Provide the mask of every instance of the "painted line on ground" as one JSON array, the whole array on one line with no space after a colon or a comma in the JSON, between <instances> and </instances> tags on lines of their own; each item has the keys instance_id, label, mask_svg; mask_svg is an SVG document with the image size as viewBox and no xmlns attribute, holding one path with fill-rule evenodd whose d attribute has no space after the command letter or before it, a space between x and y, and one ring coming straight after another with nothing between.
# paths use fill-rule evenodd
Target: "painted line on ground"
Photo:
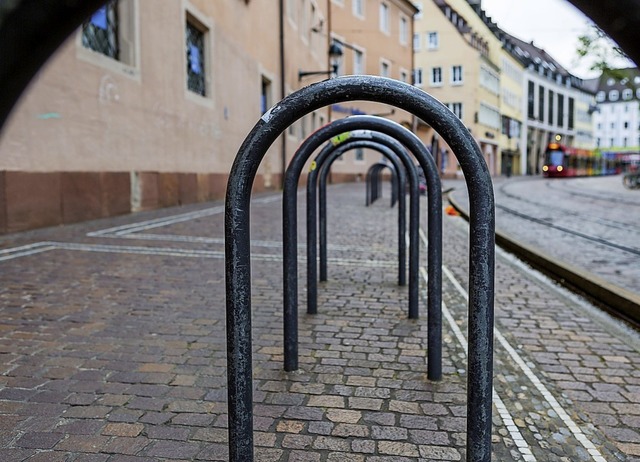
<instances>
[{"instance_id":1,"label":"painted line on ground","mask_svg":"<svg viewBox=\"0 0 640 462\"><path fill-rule=\"evenodd\" d=\"M567 427L587 451L595 462L606 462L606 460L595 446L586 436L552 394L526 363L519 354L509 343L496 327L494 327L494 336L512 359L520 368ZM456 288L461 295L468 301L468 295L466 291L447 268L443 266L443 272Z\"/></svg>"},{"instance_id":2,"label":"painted line on ground","mask_svg":"<svg viewBox=\"0 0 640 462\"><path fill-rule=\"evenodd\" d=\"M184 257L195 258L205 258L224 259L225 251L219 251L163 247L130 246L57 242L46 241L32 245L38 247L16 252L0 257L0 262L51 250L61 250L143 255ZM328 258L327 262L335 265L376 268L392 268L397 267L397 260L367 260L336 258ZM281 255L275 254L251 254L251 259L257 261L281 262L283 259ZM300 256L299 261L303 264L307 259Z\"/></svg>"},{"instance_id":3,"label":"painted line on ground","mask_svg":"<svg viewBox=\"0 0 640 462\"><path fill-rule=\"evenodd\" d=\"M523 458L524 462L535 462L537 460L533 454L530 447L520 432L506 406L494 388L492 388L492 400L506 428ZM464 335L454 319L452 314L446 305L442 300L442 313L449 324L456 338L462 347L466 355L468 355L468 344ZM424 267L419 268L425 282L428 280L428 273Z\"/></svg>"},{"instance_id":4,"label":"painted line on ground","mask_svg":"<svg viewBox=\"0 0 640 462\"><path fill-rule=\"evenodd\" d=\"M36 254L44 252L55 249L55 246L53 246L48 242L39 242L31 244L7 249L0 250L0 262L10 260L17 258Z\"/></svg>"},{"instance_id":5,"label":"painted line on ground","mask_svg":"<svg viewBox=\"0 0 640 462\"><path fill-rule=\"evenodd\" d=\"M196 236L169 234L138 233L132 234L117 235L113 234L99 236L105 238L139 240L162 241L212 244L219 245L224 245L224 238L216 238L200 236ZM370 252L377 249L377 245L365 246L342 245L336 244L327 244L327 250ZM251 239L251 246L282 249L283 245L282 241L260 240L255 240ZM306 249L306 243L298 243L298 249ZM397 251L390 249L384 249L380 251L387 251L394 254Z\"/></svg>"}]
</instances>

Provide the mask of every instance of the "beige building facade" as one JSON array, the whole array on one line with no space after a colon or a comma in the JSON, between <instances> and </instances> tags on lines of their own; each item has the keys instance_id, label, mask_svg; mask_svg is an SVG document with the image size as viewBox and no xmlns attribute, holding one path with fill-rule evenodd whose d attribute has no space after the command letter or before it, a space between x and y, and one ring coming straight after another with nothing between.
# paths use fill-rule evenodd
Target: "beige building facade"
<instances>
[{"instance_id":1,"label":"beige building facade","mask_svg":"<svg viewBox=\"0 0 640 462\"><path fill-rule=\"evenodd\" d=\"M334 76L329 49L334 41L341 46L338 74L374 74L409 81L413 66L412 15L417 11L409 0L279 0L275 1L203 0L113 0L95 13L58 51L35 78L0 134L0 233L68 223L142 210L223 198L230 168L240 145L260 116L279 99L313 82ZM291 126L271 147L257 173L254 190L280 189L284 170L303 139L328 121L354 113L385 114L409 126L409 115L371 104L355 102L316 110ZM373 158L362 159L360 152L335 165L334 181L362 177ZM357 49L362 53L360 62L353 56Z\"/></svg>"},{"instance_id":2,"label":"beige building facade","mask_svg":"<svg viewBox=\"0 0 640 462\"><path fill-rule=\"evenodd\" d=\"M74 33L35 78L0 135L0 232L9 232L108 216L143 209L174 205L224 197L227 176L240 144L264 111L282 96L299 88L298 68L323 69L327 64L327 1L298 0L295 11L285 9L292 3L263 2L187 0L122 0L109 3L93 15L81 29ZM256 181L256 190L279 187L283 168L306 133L328 119L326 108L306 117L273 145L260 167ZM280 53L280 37L286 41L284 57Z\"/></svg>"},{"instance_id":3,"label":"beige building facade","mask_svg":"<svg viewBox=\"0 0 640 462\"><path fill-rule=\"evenodd\" d=\"M500 103L500 70L491 51L490 41L492 34L479 22L475 25L471 19L475 15L464 1L459 5L441 0L427 0L417 3L422 12L416 18L414 45L416 50L414 84L429 93L442 102L459 117L477 141L492 175L498 174L501 167L499 143L501 126ZM438 136L427 126L419 124L420 136L431 146L443 176L457 176L461 174L454 156L446 145L442 145Z\"/></svg>"},{"instance_id":4,"label":"beige building facade","mask_svg":"<svg viewBox=\"0 0 640 462\"><path fill-rule=\"evenodd\" d=\"M411 83L411 72L413 68L413 51L411 39L413 32L413 17L417 10L411 1L405 0L330 0L330 32L331 41L339 45L343 54L336 62L338 66L338 75L377 75ZM412 124L412 116L406 112L375 103L359 101L331 105L330 116L332 120L355 114L381 115L410 128ZM341 159L333 163L332 174L333 179L343 179L364 178L368 167L380 158L380 154L367 149L357 149L344 154Z\"/></svg>"}]
</instances>

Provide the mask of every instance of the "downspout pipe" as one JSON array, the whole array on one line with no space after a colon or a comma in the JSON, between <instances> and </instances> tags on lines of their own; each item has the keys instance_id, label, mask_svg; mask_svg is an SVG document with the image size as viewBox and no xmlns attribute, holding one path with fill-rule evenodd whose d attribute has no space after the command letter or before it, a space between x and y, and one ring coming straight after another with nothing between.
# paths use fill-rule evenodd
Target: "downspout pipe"
<instances>
[{"instance_id":1,"label":"downspout pipe","mask_svg":"<svg viewBox=\"0 0 640 462\"><path fill-rule=\"evenodd\" d=\"M280 95L281 99L285 99L285 44L284 21L285 12L284 9L284 0L279 0L279 63L280 85ZM286 152L287 154L286 145L286 133L281 134L281 166L280 185L281 189L284 189L284 180L287 163Z\"/></svg>"}]
</instances>

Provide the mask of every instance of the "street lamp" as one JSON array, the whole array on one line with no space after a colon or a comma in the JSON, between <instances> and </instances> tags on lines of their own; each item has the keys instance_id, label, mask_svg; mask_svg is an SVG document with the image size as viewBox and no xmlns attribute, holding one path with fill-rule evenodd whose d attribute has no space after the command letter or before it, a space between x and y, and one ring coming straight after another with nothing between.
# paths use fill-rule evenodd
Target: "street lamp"
<instances>
[{"instance_id":1,"label":"street lamp","mask_svg":"<svg viewBox=\"0 0 640 462\"><path fill-rule=\"evenodd\" d=\"M315 75L326 75L330 76L336 74L338 70L338 60L343 54L341 46L335 41L331 43L329 48L328 53L331 63L331 69L324 71L305 71L299 70L298 75L298 81L302 80L303 77Z\"/></svg>"}]
</instances>

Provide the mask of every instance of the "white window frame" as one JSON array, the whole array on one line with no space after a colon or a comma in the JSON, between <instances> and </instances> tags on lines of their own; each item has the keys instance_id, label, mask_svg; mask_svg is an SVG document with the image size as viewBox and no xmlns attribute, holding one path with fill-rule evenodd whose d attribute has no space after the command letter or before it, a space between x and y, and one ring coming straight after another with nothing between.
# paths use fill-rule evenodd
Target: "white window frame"
<instances>
[{"instance_id":1,"label":"white window frame","mask_svg":"<svg viewBox=\"0 0 640 462\"><path fill-rule=\"evenodd\" d=\"M426 32L426 39L427 45L426 45L428 50L437 50L439 47L439 35L437 31L428 31L430 32Z\"/></svg>"},{"instance_id":2,"label":"white window frame","mask_svg":"<svg viewBox=\"0 0 640 462\"><path fill-rule=\"evenodd\" d=\"M414 33L413 36L413 50L416 51L420 51L421 49L422 44L421 37L422 37L420 33Z\"/></svg>"},{"instance_id":3,"label":"white window frame","mask_svg":"<svg viewBox=\"0 0 640 462\"><path fill-rule=\"evenodd\" d=\"M391 63L388 59L381 58L380 61L380 76L391 78ZM386 74L382 71L386 68Z\"/></svg>"},{"instance_id":4,"label":"white window frame","mask_svg":"<svg viewBox=\"0 0 640 462\"><path fill-rule=\"evenodd\" d=\"M424 84L423 79L423 69L421 68L415 68L413 72L413 85L417 87L423 87Z\"/></svg>"},{"instance_id":5,"label":"white window frame","mask_svg":"<svg viewBox=\"0 0 640 462\"><path fill-rule=\"evenodd\" d=\"M366 18L365 17L365 4L366 4L365 0L352 0L352 14L356 17L362 19Z\"/></svg>"},{"instance_id":6,"label":"white window frame","mask_svg":"<svg viewBox=\"0 0 640 462\"><path fill-rule=\"evenodd\" d=\"M353 53L353 66L352 70L354 75L359 75L364 74L366 69L365 62L365 54L363 50L354 48ZM360 61L359 62L358 57L361 57Z\"/></svg>"},{"instance_id":7,"label":"white window frame","mask_svg":"<svg viewBox=\"0 0 640 462\"><path fill-rule=\"evenodd\" d=\"M430 86L435 87L439 87L443 85L443 71L441 66L435 66L430 68ZM435 79L436 75L438 75L439 79L437 80Z\"/></svg>"},{"instance_id":8,"label":"white window frame","mask_svg":"<svg viewBox=\"0 0 640 462\"><path fill-rule=\"evenodd\" d=\"M405 46L408 44L409 30L409 22L407 16L401 13L399 20L399 41L401 45Z\"/></svg>"},{"instance_id":9,"label":"white window frame","mask_svg":"<svg viewBox=\"0 0 640 462\"><path fill-rule=\"evenodd\" d=\"M118 36L120 51L120 55L118 60L86 47L82 43L82 27L79 27L75 38L76 46L76 57L81 60L114 72L132 79L136 81L141 81L140 62L140 30L139 9L138 0L119 0L117 10L118 18Z\"/></svg>"},{"instance_id":10,"label":"white window frame","mask_svg":"<svg viewBox=\"0 0 640 462\"><path fill-rule=\"evenodd\" d=\"M183 67L183 74L184 90L186 98L192 101L209 107L213 105L214 97L212 79L213 69L212 71L213 60L211 50L213 50L213 45L212 41L214 35L213 26L208 17L198 10L192 5L189 2L184 10L183 8L183 26L186 31L186 23L190 22L203 31L204 35L203 63L202 64L205 76L205 84L206 88L204 96L188 89L187 78L187 54L183 53L184 64Z\"/></svg>"},{"instance_id":11,"label":"white window frame","mask_svg":"<svg viewBox=\"0 0 640 462\"><path fill-rule=\"evenodd\" d=\"M409 83L408 78L409 80L409 72L407 69L401 68L399 73L400 77L400 81L407 83Z\"/></svg>"},{"instance_id":12,"label":"white window frame","mask_svg":"<svg viewBox=\"0 0 640 462\"><path fill-rule=\"evenodd\" d=\"M464 82L463 75L463 66L461 65L452 65L451 68L451 78L450 83L453 85L462 85ZM459 78L456 78L457 71L459 68Z\"/></svg>"},{"instance_id":13,"label":"white window frame","mask_svg":"<svg viewBox=\"0 0 640 462\"><path fill-rule=\"evenodd\" d=\"M382 32L388 35L390 34L390 19L389 21L390 11L389 4L385 1L381 1L379 7L379 27Z\"/></svg>"}]
</instances>

